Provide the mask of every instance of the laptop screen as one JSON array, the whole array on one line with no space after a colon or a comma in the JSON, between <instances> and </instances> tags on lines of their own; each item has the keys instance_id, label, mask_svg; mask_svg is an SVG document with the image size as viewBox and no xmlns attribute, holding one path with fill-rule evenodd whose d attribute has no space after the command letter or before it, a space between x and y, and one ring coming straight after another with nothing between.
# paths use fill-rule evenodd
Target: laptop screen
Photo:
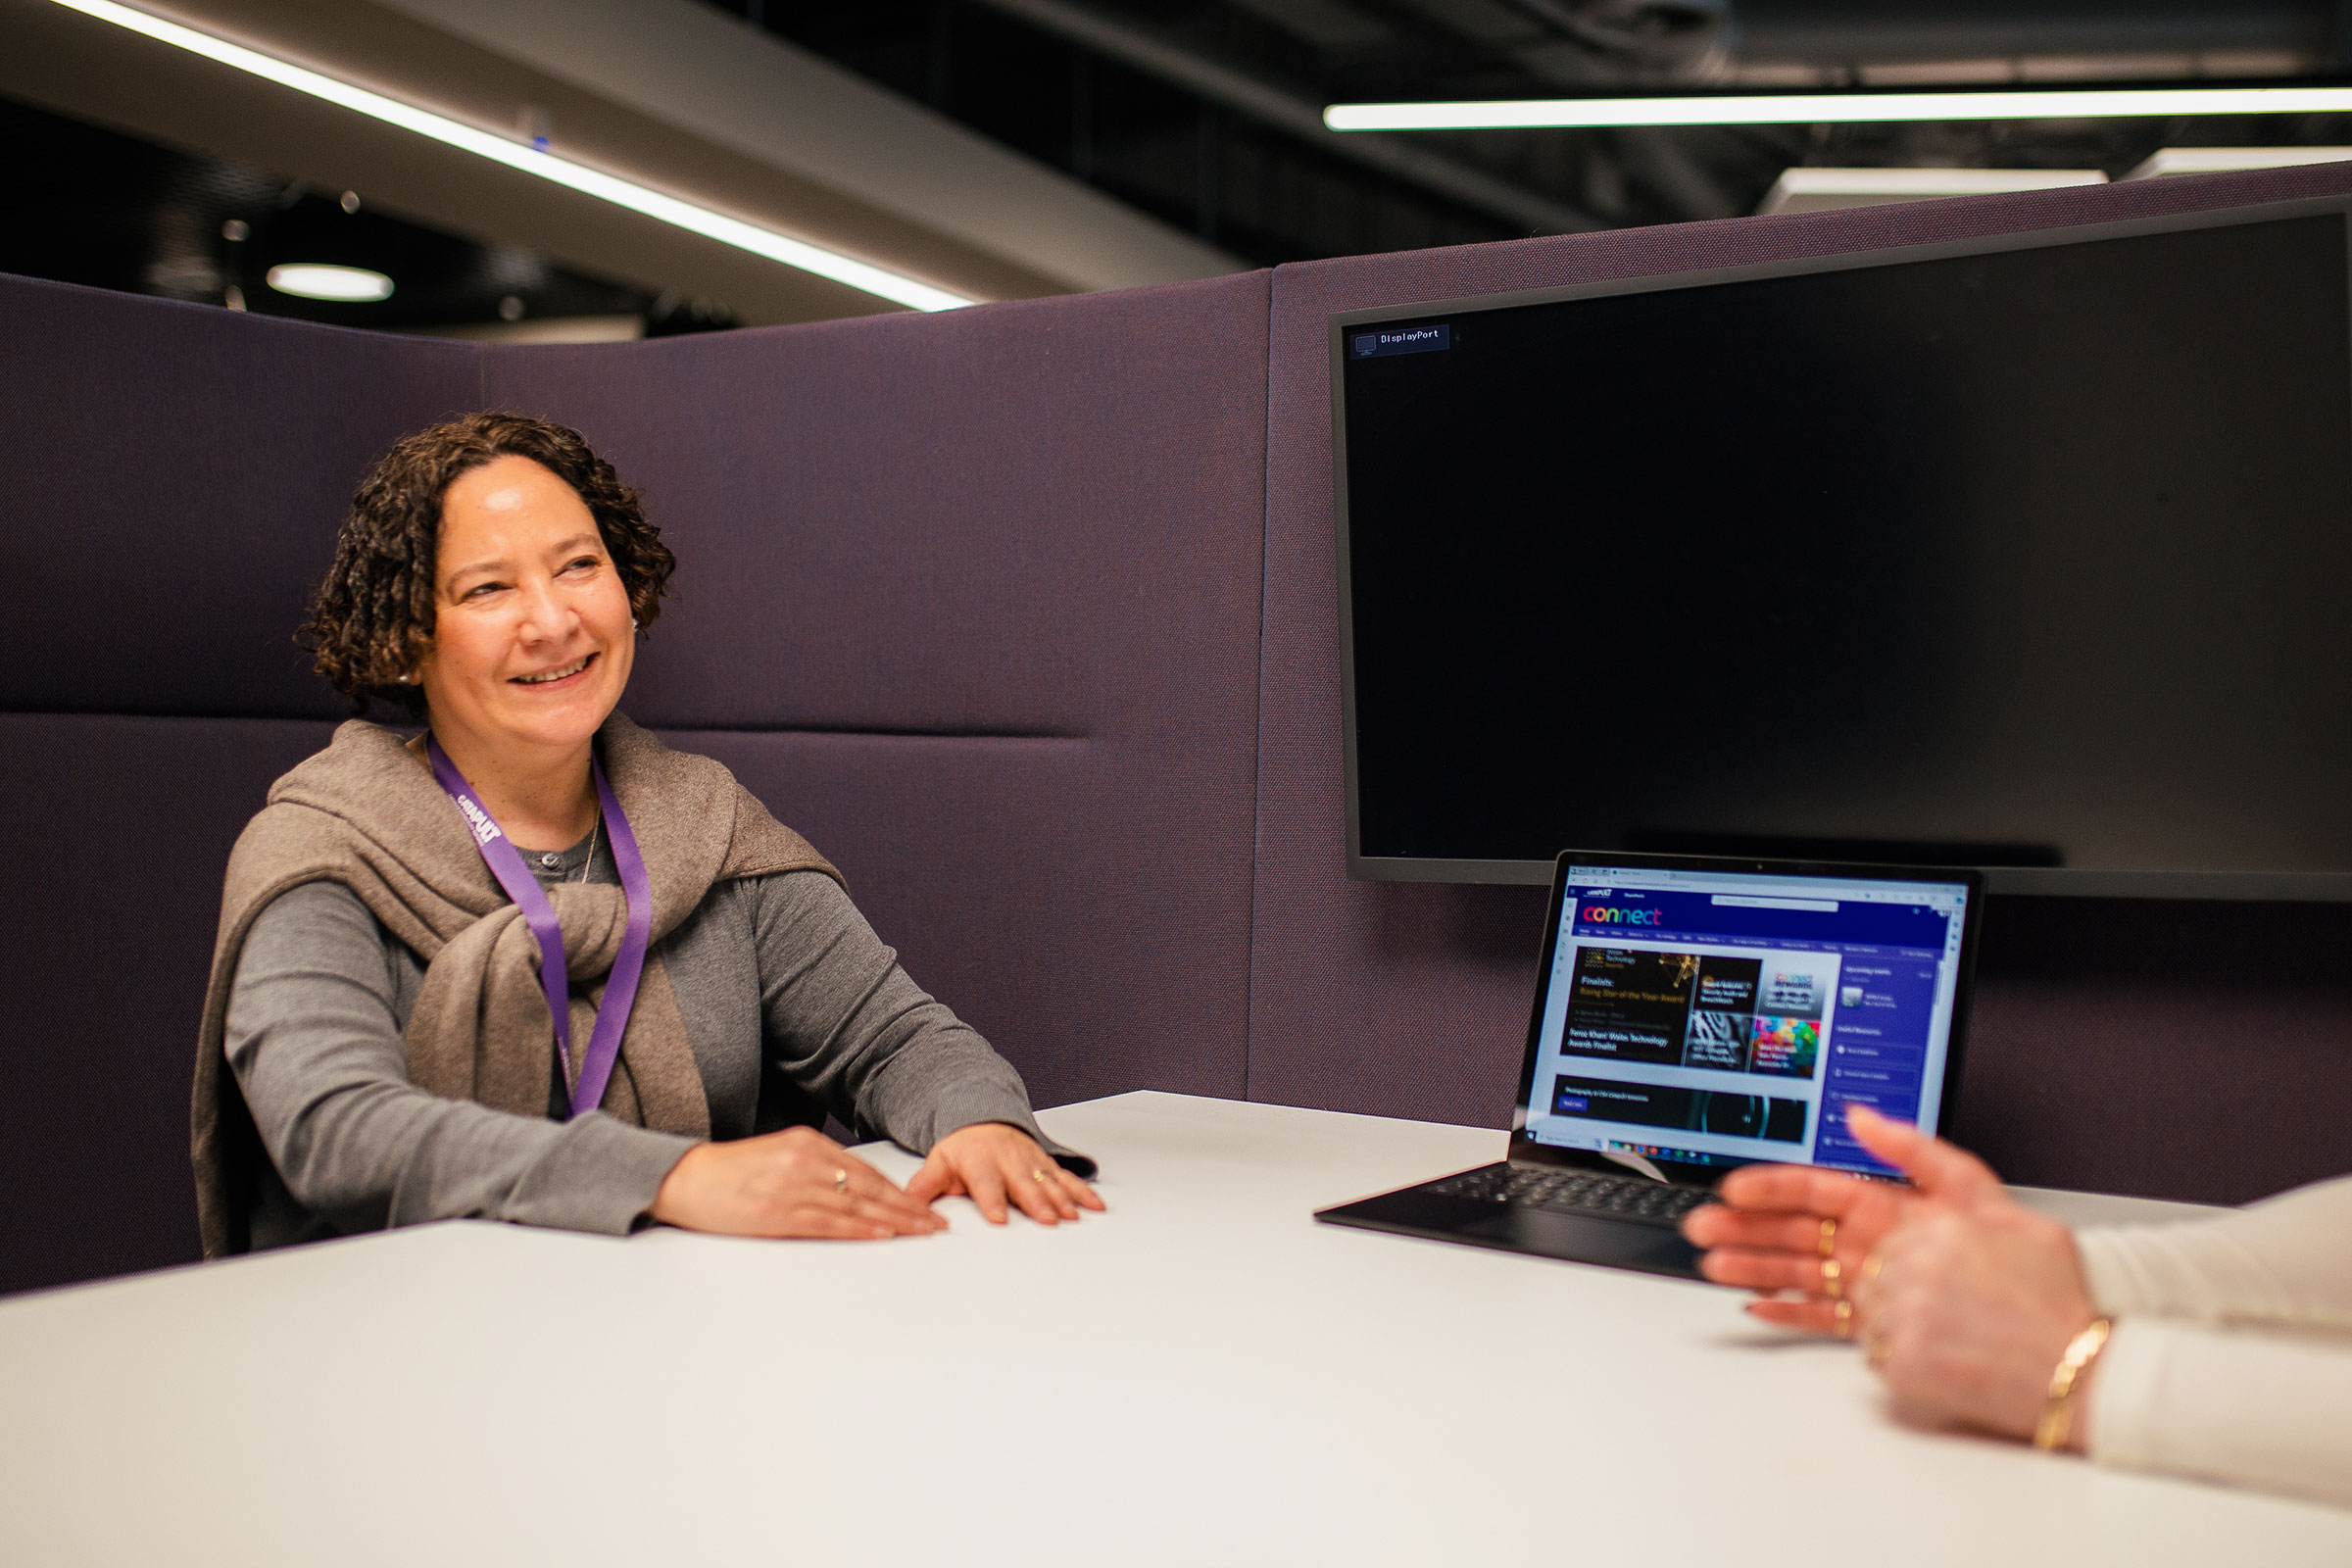
<instances>
[{"instance_id":1,"label":"laptop screen","mask_svg":"<svg viewBox=\"0 0 2352 1568\"><path fill-rule=\"evenodd\" d=\"M1855 874L1784 874L1568 861L1559 872L1555 925L1531 1044L1532 1078L1524 1087L1522 1135L1542 1146L1704 1167L1773 1160L1886 1174L1888 1170L1846 1135L1843 1106L1857 1102L1934 1132L1941 1112L1964 957L1972 880L1893 880Z\"/></svg>"}]
</instances>

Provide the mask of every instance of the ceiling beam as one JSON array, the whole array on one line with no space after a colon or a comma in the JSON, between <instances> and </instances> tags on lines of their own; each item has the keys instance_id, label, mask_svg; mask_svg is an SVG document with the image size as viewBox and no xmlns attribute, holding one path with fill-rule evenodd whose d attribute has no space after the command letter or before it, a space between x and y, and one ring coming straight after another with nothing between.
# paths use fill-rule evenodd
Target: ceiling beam
<instances>
[{"instance_id":1,"label":"ceiling beam","mask_svg":"<svg viewBox=\"0 0 2352 1568\"><path fill-rule=\"evenodd\" d=\"M386 7L698 138L840 193L1074 289L1095 290L1190 279L1244 270L1248 264L1039 162L702 0L374 0Z\"/></svg>"}]
</instances>

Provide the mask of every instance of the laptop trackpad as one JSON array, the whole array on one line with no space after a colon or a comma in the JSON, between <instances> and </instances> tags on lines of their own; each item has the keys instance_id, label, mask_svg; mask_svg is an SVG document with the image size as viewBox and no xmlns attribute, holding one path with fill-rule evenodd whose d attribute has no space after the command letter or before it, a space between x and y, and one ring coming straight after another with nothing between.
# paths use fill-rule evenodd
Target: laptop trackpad
<instances>
[{"instance_id":1,"label":"laptop trackpad","mask_svg":"<svg viewBox=\"0 0 2352 1568\"><path fill-rule=\"evenodd\" d=\"M1455 1228L1460 1235L1496 1240L1516 1249L1553 1257L1651 1272L1697 1278L1697 1251L1673 1229L1543 1210L1511 1209Z\"/></svg>"}]
</instances>

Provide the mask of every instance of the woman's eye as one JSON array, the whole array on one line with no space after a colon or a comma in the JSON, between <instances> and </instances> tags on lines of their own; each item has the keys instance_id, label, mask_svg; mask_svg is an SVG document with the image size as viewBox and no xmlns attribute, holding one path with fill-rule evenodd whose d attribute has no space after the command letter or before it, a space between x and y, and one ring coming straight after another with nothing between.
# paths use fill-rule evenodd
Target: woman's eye
<instances>
[{"instance_id":1,"label":"woman's eye","mask_svg":"<svg viewBox=\"0 0 2352 1568\"><path fill-rule=\"evenodd\" d=\"M493 582L486 582L472 586L460 596L464 600L475 599L498 590L505 585Z\"/></svg>"},{"instance_id":2,"label":"woman's eye","mask_svg":"<svg viewBox=\"0 0 2352 1568\"><path fill-rule=\"evenodd\" d=\"M595 557L582 557L570 563L566 570L591 569L602 564L601 560Z\"/></svg>"}]
</instances>

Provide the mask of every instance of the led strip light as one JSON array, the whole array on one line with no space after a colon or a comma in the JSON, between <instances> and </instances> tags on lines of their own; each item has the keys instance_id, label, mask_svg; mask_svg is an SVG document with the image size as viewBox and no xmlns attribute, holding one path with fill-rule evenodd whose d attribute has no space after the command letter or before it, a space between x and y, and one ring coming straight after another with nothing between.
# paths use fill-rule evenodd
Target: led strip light
<instances>
[{"instance_id":1,"label":"led strip light","mask_svg":"<svg viewBox=\"0 0 2352 1568\"><path fill-rule=\"evenodd\" d=\"M890 270L724 215L505 136L483 130L110 0L55 0L67 8L477 156L733 247L919 311L936 312L966 306L976 301Z\"/></svg>"},{"instance_id":2,"label":"led strip light","mask_svg":"<svg viewBox=\"0 0 2352 1568\"><path fill-rule=\"evenodd\" d=\"M2139 118L2352 112L2352 86L2284 86L2278 87L2086 89L1880 93L1826 93L1333 105L1324 111L1325 125L1335 131L1897 122Z\"/></svg>"}]
</instances>

